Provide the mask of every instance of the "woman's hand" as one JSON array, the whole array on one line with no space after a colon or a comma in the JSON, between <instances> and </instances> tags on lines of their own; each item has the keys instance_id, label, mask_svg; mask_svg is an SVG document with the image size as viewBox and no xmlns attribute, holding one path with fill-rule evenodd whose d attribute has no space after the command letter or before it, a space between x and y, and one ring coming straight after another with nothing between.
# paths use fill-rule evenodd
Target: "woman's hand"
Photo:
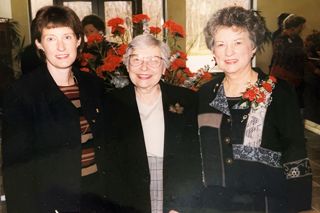
<instances>
[{"instance_id":1,"label":"woman's hand","mask_svg":"<svg viewBox=\"0 0 320 213\"><path fill-rule=\"evenodd\" d=\"M174 210L170 210L169 213L179 213L179 212Z\"/></svg>"}]
</instances>

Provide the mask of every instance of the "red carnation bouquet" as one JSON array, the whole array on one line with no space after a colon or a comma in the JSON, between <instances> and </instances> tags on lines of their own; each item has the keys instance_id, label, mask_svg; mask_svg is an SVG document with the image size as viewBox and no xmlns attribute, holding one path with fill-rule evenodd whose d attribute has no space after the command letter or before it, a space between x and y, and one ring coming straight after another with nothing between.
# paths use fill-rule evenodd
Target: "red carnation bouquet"
<instances>
[{"instance_id":1,"label":"red carnation bouquet","mask_svg":"<svg viewBox=\"0 0 320 213\"><path fill-rule=\"evenodd\" d=\"M121 88L125 86L129 83L128 76L125 66L122 62L122 58L124 54L127 47L125 44L120 44L114 43L107 41L103 35L99 34L92 34L87 38L87 42L83 51L80 58L80 69L81 71L93 73L102 78L103 78L106 86L106 91L115 88Z\"/></svg>"},{"instance_id":2,"label":"red carnation bouquet","mask_svg":"<svg viewBox=\"0 0 320 213\"><path fill-rule=\"evenodd\" d=\"M107 26L111 28L111 37L114 43L108 42L102 35L95 35L89 36L87 44L89 51L83 51L81 59L81 70L94 73L105 80L106 84L112 87L120 88L128 84L128 79L126 69L122 61L122 59L131 38L131 31L125 26L131 26L135 27L139 24L142 24L143 29L143 33L149 33L157 37L158 37L161 32L166 31L163 40L167 42L172 51L172 55L170 59L171 65L166 71L163 80L170 84L189 88L193 90L197 90L204 83L212 79L212 76L209 72L209 66L198 70L195 73L190 71L186 64L187 58L187 54L181 50L181 48L178 41L186 36L186 34L183 27L171 20L167 20L161 27L157 26L149 26L150 17L145 14L136 14L138 15L133 15L131 20L127 18L126 21L118 16L107 21Z\"/></svg>"}]
</instances>

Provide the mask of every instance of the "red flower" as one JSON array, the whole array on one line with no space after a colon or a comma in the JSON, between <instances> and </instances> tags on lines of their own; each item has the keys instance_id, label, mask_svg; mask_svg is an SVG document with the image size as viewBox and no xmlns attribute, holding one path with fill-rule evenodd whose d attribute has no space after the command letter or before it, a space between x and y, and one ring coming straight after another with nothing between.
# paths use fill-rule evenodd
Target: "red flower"
<instances>
[{"instance_id":1,"label":"red flower","mask_svg":"<svg viewBox=\"0 0 320 213\"><path fill-rule=\"evenodd\" d=\"M92 34L87 37L87 41L88 45L92 45L94 43L98 43L104 40L104 38L101 34L97 33L93 33L95 34Z\"/></svg>"},{"instance_id":2,"label":"red flower","mask_svg":"<svg viewBox=\"0 0 320 213\"><path fill-rule=\"evenodd\" d=\"M265 102L266 98L266 94L262 92L258 95L256 102L259 103L257 104Z\"/></svg>"},{"instance_id":3,"label":"red flower","mask_svg":"<svg viewBox=\"0 0 320 213\"><path fill-rule=\"evenodd\" d=\"M263 82L262 85L262 86L266 91L270 93L272 90L273 89L271 84L267 82Z\"/></svg>"},{"instance_id":4,"label":"red flower","mask_svg":"<svg viewBox=\"0 0 320 213\"><path fill-rule=\"evenodd\" d=\"M94 59L95 56L90 53L82 53L82 55L83 59L87 60Z\"/></svg>"},{"instance_id":5,"label":"red flower","mask_svg":"<svg viewBox=\"0 0 320 213\"><path fill-rule=\"evenodd\" d=\"M171 29L171 26L175 25L176 23L173 21L169 19L168 21L167 19L166 23L165 21L162 27L164 28Z\"/></svg>"},{"instance_id":6,"label":"red flower","mask_svg":"<svg viewBox=\"0 0 320 213\"><path fill-rule=\"evenodd\" d=\"M250 99L248 100L252 102L255 98L256 96L256 93L254 89L255 88L250 88L252 89L248 89L243 95L244 100L245 99Z\"/></svg>"},{"instance_id":7,"label":"red flower","mask_svg":"<svg viewBox=\"0 0 320 213\"><path fill-rule=\"evenodd\" d=\"M123 25L124 24L124 20L122 18L116 17L117 18L110 19L107 23L108 26L112 27L116 27L120 25Z\"/></svg>"},{"instance_id":8,"label":"red flower","mask_svg":"<svg viewBox=\"0 0 320 213\"><path fill-rule=\"evenodd\" d=\"M128 46L127 44L122 44L117 48L116 53L118 55L123 56L125 53Z\"/></svg>"},{"instance_id":9,"label":"red flower","mask_svg":"<svg viewBox=\"0 0 320 213\"><path fill-rule=\"evenodd\" d=\"M104 59L104 63L100 68L101 70L109 72L113 72L115 71L117 67L119 67L122 61L122 57L120 56L119 56L112 54L108 54L106 58Z\"/></svg>"},{"instance_id":10,"label":"red flower","mask_svg":"<svg viewBox=\"0 0 320 213\"><path fill-rule=\"evenodd\" d=\"M171 20L166 21L163 25L163 28L169 29L168 30L172 35L182 37L182 39L185 35L185 32L183 27L181 26L183 25L180 25Z\"/></svg>"},{"instance_id":11,"label":"red flower","mask_svg":"<svg viewBox=\"0 0 320 213\"><path fill-rule=\"evenodd\" d=\"M150 33L154 35L156 35L160 33L161 32L161 28L152 26L150 26L149 30L150 28Z\"/></svg>"},{"instance_id":12,"label":"red flower","mask_svg":"<svg viewBox=\"0 0 320 213\"><path fill-rule=\"evenodd\" d=\"M262 106L267 107L270 103L272 99L267 99L267 95L271 95L272 91L273 90L275 86L276 78L269 76L267 80L259 80L256 84L252 85L251 84L243 94L242 98L247 104L247 101L251 102L251 106L256 109Z\"/></svg>"},{"instance_id":13,"label":"red flower","mask_svg":"<svg viewBox=\"0 0 320 213\"><path fill-rule=\"evenodd\" d=\"M186 61L182 59L178 58L172 62L171 67L172 70L177 70L181 68L185 68L186 66Z\"/></svg>"},{"instance_id":14,"label":"red flower","mask_svg":"<svg viewBox=\"0 0 320 213\"><path fill-rule=\"evenodd\" d=\"M208 72L203 72L202 78L203 80L208 81L212 79L212 75Z\"/></svg>"},{"instance_id":15,"label":"red flower","mask_svg":"<svg viewBox=\"0 0 320 213\"><path fill-rule=\"evenodd\" d=\"M144 21L150 21L150 20L149 16L148 16L144 14L136 14L138 15L133 15L132 20L133 23L138 23Z\"/></svg>"},{"instance_id":16,"label":"red flower","mask_svg":"<svg viewBox=\"0 0 320 213\"><path fill-rule=\"evenodd\" d=\"M266 98L266 97L265 93L261 92L260 92L256 99L256 102L257 104L265 102Z\"/></svg>"},{"instance_id":17,"label":"red flower","mask_svg":"<svg viewBox=\"0 0 320 213\"><path fill-rule=\"evenodd\" d=\"M179 51L177 51L173 54L177 54L178 52L179 57L177 57L185 60L187 60L187 54L185 52L181 51L177 50Z\"/></svg>"},{"instance_id":18,"label":"red flower","mask_svg":"<svg viewBox=\"0 0 320 213\"><path fill-rule=\"evenodd\" d=\"M111 32L112 34L121 36L122 35L125 33L125 28L121 26L114 26L116 27L112 27Z\"/></svg>"},{"instance_id":19,"label":"red flower","mask_svg":"<svg viewBox=\"0 0 320 213\"><path fill-rule=\"evenodd\" d=\"M88 61L90 60L94 60L95 58L95 56L90 53L82 53L81 56L81 62L80 60L81 66L86 66L88 65Z\"/></svg>"},{"instance_id":20,"label":"red flower","mask_svg":"<svg viewBox=\"0 0 320 213\"><path fill-rule=\"evenodd\" d=\"M270 75L269 78L272 82L276 83L277 81L277 79L273 76Z\"/></svg>"}]
</instances>

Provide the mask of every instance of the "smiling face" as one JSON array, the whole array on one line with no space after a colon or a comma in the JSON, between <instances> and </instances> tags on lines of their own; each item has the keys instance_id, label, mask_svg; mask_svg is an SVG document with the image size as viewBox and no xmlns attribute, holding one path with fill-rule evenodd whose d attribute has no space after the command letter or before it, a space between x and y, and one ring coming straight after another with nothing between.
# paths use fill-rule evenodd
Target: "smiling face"
<instances>
[{"instance_id":1,"label":"smiling face","mask_svg":"<svg viewBox=\"0 0 320 213\"><path fill-rule=\"evenodd\" d=\"M161 52L159 47L148 46L148 47L134 49L129 58L128 70L129 76L132 82L137 88L142 89L151 89L157 87L162 75L165 71L165 66L163 61L161 58ZM141 61L138 63L136 62Z\"/></svg>"},{"instance_id":2,"label":"smiling face","mask_svg":"<svg viewBox=\"0 0 320 213\"><path fill-rule=\"evenodd\" d=\"M45 28L42 30L41 43L37 39L36 42L37 48L43 51L46 57L46 60L49 71L58 70L70 70L72 65L76 59L77 55L77 49L81 42L81 39L77 39L77 38L73 30L69 27L57 27L55 28Z\"/></svg>"},{"instance_id":3,"label":"smiling face","mask_svg":"<svg viewBox=\"0 0 320 213\"><path fill-rule=\"evenodd\" d=\"M245 72L251 70L251 61L256 49L253 44L249 37L249 32L240 28L232 27L220 27L215 34L214 39L214 44L212 50L213 50L213 54L218 65L220 69L224 71L226 75Z\"/></svg>"}]
</instances>

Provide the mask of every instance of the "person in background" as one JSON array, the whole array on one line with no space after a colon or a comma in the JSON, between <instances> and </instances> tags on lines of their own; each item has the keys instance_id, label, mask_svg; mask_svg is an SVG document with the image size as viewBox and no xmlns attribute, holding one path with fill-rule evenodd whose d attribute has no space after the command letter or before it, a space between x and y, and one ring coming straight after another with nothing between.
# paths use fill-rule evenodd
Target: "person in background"
<instances>
[{"instance_id":1,"label":"person in background","mask_svg":"<svg viewBox=\"0 0 320 213\"><path fill-rule=\"evenodd\" d=\"M144 34L135 37L129 44L124 57L124 63L127 67L132 84L122 89L113 91L109 109L112 116L112 133L115 146L114 150L118 150L119 156L123 156L121 164L123 173L122 177L125 177L122 194L127 195L128 205L132 207L139 212L148 213L179 212L197 212L196 208L201 186L201 168L200 151L197 134L196 94L190 90L166 84L161 81L161 77L169 65L170 50L168 45L149 34Z\"/></svg>"},{"instance_id":2,"label":"person in background","mask_svg":"<svg viewBox=\"0 0 320 213\"><path fill-rule=\"evenodd\" d=\"M274 41L278 36L280 36L283 30L283 22L286 17L290 15L289 13L282 13L278 16L277 21L277 23L278 27L276 31L273 32L271 37L272 45ZM272 64L273 64L273 60L274 60L272 56L271 61L269 67L269 72L270 72Z\"/></svg>"},{"instance_id":3,"label":"person in background","mask_svg":"<svg viewBox=\"0 0 320 213\"><path fill-rule=\"evenodd\" d=\"M271 68L270 73L278 78L283 79L287 81L294 86L298 96L300 109L304 107L303 101L304 81L303 83L304 70L307 60L307 56L304 47L304 43L300 35L300 34L304 28L306 20L302 17L291 14L284 19L283 24L283 30L280 36L275 39L273 43L273 51Z\"/></svg>"},{"instance_id":4,"label":"person in background","mask_svg":"<svg viewBox=\"0 0 320 213\"><path fill-rule=\"evenodd\" d=\"M252 69L251 61L257 51L263 44L266 34L265 24L258 12L234 6L223 8L212 15L207 24L204 31L208 48L212 50L216 62L220 69L224 71L224 75L214 79L200 88L199 92L198 121L203 163L204 181L205 188L201 196L203 210L222 212L248 212L296 213L301 210L311 209L311 189L312 177L311 170L305 147L304 132L296 96L294 89L285 81Z\"/></svg>"},{"instance_id":5,"label":"person in background","mask_svg":"<svg viewBox=\"0 0 320 213\"><path fill-rule=\"evenodd\" d=\"M87 37L93 34L97 34L105 35L105 22L98 16L93 14L85 16L82 20L82 24L85 35Z\"/></svg>"},{"instance_id":6,"label":"person in background","mask_svg":"<svg viewBox=\"0 0 320 213\"><path fill-rule=\"evenodd\" d=\"M101 52L107 53L108 49L113 47L114 45L114 48L116 44L113 44L105 39L105 24L103 20L98 16L93 14L85 16L82 20L82 25L87 41L89 40L89 42L85 42L84 45L83 52L86 53L90 53L97 57L96 60L99 61L101 60L100 55ZM92 40L96 40L98 36L100 36L103 43L99 49L96 45Z\"/></svg>"},{"instance_id":7,"label":"person in background","mask_svg":"<svg viewBox=\"0 0 320 213\"><path fill-rule=\"evenodd\" d=\"M314 31L305 38L305 47L308 58L307 64L305 68L304 80L305 84L304 93L304 118L311 121L320 124L320 109L319 111L320 105L320 31Z\"/></svg>"},{"instance_id":8,"label":"person in background","mask_svg":"<svg viewBox=\"0 0 320 213\"><path fill-rule=\"evenodd\" d=\"M76 63L76 67L77 65L82 71L84 67L85 68L89 68L89 72L94 74L98 74L96 68L102 65L105 57L110 53L117 54L117 50L118 44L116 43L110 42L106 39L105 34L105 22L98 16L93 14L85 16L82 20L82 27L83 27L86 39L81 55ZM88 66L88 62L87 57L88 53L92 57L92 61L94 61L94 67Z\"/></svg>"},{"instance_id":9,"label":"person in background","mask_svg":"<svg viewBox=\"0 0 320 213\"><path fill-rule=\"evenodd\" d=\"M283 30L283 25L284 25L283 21L284 21L286 17L290 15L289 13L282 13L278 16L277 21L278 29L272 33L272 41L274 41L280 34L281 36L281 34Z\"/></svg>"},{"instance_id":10,"label":"person in background","mask_svg":"<svg viewBox=\"0 0 320 213\"><path fill-rule=\"evenodd\" d=\"M8 213L81 212L116 212L116 206L109 202L108 185L112 187L112 164L109 160L110 156L106 151L107 144L105 138L107 131L104 124L104 91L102 82L96 77L84 72L80 72L72 66L81 48L83 41L83 33L81 23L74 11L67 7L53 6L45 6L37 15L34 21L33 34L37 48L45 63L30 74L22 76L22 78L15 82L5 95L3 111L3 134L2 147L4 188Z\"/></svg>"}]
</instances>

